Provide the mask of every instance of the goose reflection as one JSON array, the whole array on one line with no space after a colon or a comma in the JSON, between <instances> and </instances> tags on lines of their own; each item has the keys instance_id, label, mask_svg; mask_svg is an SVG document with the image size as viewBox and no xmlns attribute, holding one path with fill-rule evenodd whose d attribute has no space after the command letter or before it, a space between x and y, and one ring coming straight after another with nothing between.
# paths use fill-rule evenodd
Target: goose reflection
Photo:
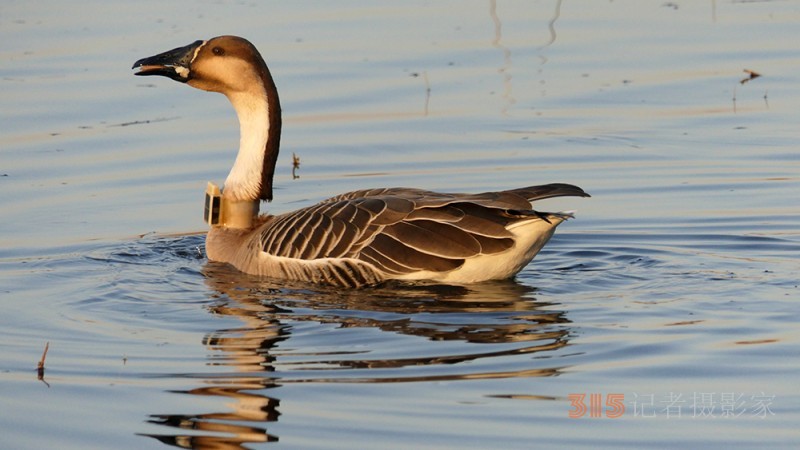
<instances>
[{"instance_id":1,"label":"goose reflection","mask_svg":"<svg viewBox=\"0 0 800 450\"><path fill-rule=\"evenodd\" d=\"M493 378L554 376L561 372L552 353L568 344L569 320L555 305L534 301L534 289L514 282L502 282L463 286L423 285L388 285L378 288L342 292L332 288L279 284L241 273L224 264L208 263L202 270L216 302L208 309L216 316L237 318L243 325L218 330L206 335L203 342L210 352L207 365L219 367L220 373L188 375L199 380L203 386L180 393L224 398L230 411L181 415L152 414L149 422L186 431L168 435L147 435L172 446L200 449L239 449L250 443L277 441L278 437L268 432L268 424L280 418L277 386L292 383L380 383L448 381ZM397 339L423 338L415 345L394 345ZM315 330L306 334L309 324ZM339 333L341 344L334 336Z\"/></svg>"}]
</instances>

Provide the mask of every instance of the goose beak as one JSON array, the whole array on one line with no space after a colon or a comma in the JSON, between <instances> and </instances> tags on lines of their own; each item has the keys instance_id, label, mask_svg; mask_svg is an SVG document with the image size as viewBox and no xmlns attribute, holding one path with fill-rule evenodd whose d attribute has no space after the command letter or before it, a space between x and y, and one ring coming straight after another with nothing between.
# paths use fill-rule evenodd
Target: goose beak
<instances>
[{"instance_id":1,"label":"goose beak","mask_svg":"<svg viewBox=\"0 0 800 450\"><path fill-rule=\"evenodd\" d=\"M179 82L188 82L191 78L191 64L196 56L198 50L204 45L205 41L198 40L189 45L164 52L154 56L143 58L135 62L131 69L140 69L134 74L139 76L158 75L165 76Z\"/></svg>"}]
</instances>

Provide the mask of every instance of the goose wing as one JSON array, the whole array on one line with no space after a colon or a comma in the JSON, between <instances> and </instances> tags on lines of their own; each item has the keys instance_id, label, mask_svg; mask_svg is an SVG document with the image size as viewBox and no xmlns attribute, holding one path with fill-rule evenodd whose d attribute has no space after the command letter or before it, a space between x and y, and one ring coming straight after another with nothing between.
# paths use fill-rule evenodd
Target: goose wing
<instances>
[{"instance_id":1,"label":"goose wing","mask_svg":"<svg viewBox=\"0 0 800 450\"><path fill-rule=\"evenodd\" d=\"M448 194L408 188L388 188L356 191L336 196L310 207L275 217L267 223L261 234L262 249L272 255L305 260L324 258L351 258L368 262L385 273L404 274L419 271L443 272L458 269L466 259L479 255L503 252L514 245L513 234L506 229L512 222L537 218L547 220L546 216L531 209L531 200L567 195L586 196L579 188L570 185L554 184L478 194Z\"/></svg>"}]
</instances>

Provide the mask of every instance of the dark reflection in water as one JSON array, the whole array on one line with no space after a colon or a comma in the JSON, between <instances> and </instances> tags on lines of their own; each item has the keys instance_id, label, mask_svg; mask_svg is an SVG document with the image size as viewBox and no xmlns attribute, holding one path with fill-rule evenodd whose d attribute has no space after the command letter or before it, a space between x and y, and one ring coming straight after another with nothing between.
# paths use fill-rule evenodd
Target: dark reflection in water
<instances>
[{"instance_id":1,"label":"dark reflection in water","mask_svg":"<svg viewBox=\"0 0 800 450\"><path fill-rule=\"evenodd\" d=\"M240 273L224 265L208 263L202 271L216 301L209 309L213 315L234 317L242 322L242 326L217 330L206 335L202 343L211 351L208 364L222 371L218 373L182 374L178 376L201 380L203 386L178 393L224 397L231 411L177 415L153 414L149 423L175 428L174 434L147 434L167 444L184 448L243 448L248 443L277 441L278 437L269 433L267 423L278 421L280 400L271 395L271 389L287 383L381 383L553 376L561 370L531 358L534 354L556 350L567 345L568 323L565 313L533 299L534 289L512 282L488 283L470 287L438 285L392 285L357 291L339 291L327 288L280 284ZM316 350L289 344L293 330L302 324L337 326L335 330L362 329L365 341L356 347L336 346L312 334ZM428 344L388 351L392 356L382 355L398 337L423 337ZM388 340L375 339L369 329L385 332Z\"/></svg>"}]
</instances>

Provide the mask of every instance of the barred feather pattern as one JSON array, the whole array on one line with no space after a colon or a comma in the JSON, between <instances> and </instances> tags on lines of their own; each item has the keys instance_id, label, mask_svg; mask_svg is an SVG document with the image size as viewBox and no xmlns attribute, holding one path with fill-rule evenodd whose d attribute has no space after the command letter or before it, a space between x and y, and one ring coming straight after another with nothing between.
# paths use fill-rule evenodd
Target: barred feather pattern
<instances>
[{"instance_id":1,"label":"barred feather pattern","mask_svg":"<svg viewBox=\"0 0 800 450\"><path fill-rule=\"evenodd\" d=\"M532 209L532 201L561 196L589 196L582 189L568 184L550 184L496 192L473 194L449 194L409 188L387 188L356 191L336 196L315 205L271 218L259 230L258 244L262 252L271 257L270 263L280 265L276 268L282 277L352 287L378 283L389 278L403 278L415 273L447 273L461 268L469 259L506 252L515 245L515 234L509 230L517 223L535 220L549 222L550 218L557 219L553 227L569 216L561 213L542 213Z\"/></svg>"}]
</instances>

